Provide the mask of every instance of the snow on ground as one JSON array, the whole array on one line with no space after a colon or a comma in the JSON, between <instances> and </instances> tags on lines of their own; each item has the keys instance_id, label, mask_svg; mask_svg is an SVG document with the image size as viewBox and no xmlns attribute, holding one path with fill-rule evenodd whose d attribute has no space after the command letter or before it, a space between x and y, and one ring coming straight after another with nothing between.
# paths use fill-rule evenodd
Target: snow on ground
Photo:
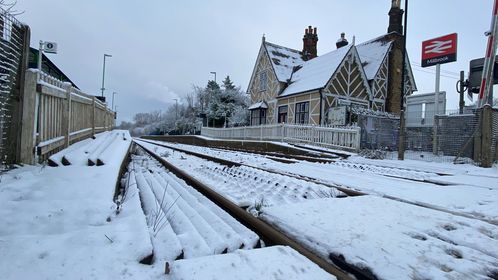
<instances>
[{"instance_id":1,"label":"snow on ground","mask_svg":"<svg viewBox=\"0 0 498 280\"><path fill-rule=\"evenodd\" d=\"M112 202L121 161L125 155L131 139L126 131L120 131L128 136L127 140L115 140L127 143L113 145L115 160L103 166L91 167L81 165L56 167L26 166L2 174L0 188L0 274L2 279L149 279L152 272L144 265L138 263L152 252L152 247L138 196L130 196L125 202L119 215L116 215L116 204ZM70 149L74 149L85 145L79 145Z\"/></svg>"},{"instance_id":2,"label":"snow on ground","mask_svg":"<svg viewBox=\"0 0 498 280\"><path fill-rule=\"evenodd\" d=\"M173 145L189 150L272 170L315 178L326 183L338 185L381 196L387 196L410 202L481 219L487 220L494 223L498 223L498 174L498 167L485 169L467 164L459 164L424 162L412 160L399 161L395 160L374 160L353 156L346 160L339 160L334 163L316 163L303 161L293 164L288 164L274 161L258 154L245 153L180 144L167 143L167 145ZM429 182L448 184L447 186L435 184ZM439 173L448 174L440 177Z\"/></svg>"},{"instance_id":3,"label":"snow on ground","mask_svg":"<svg viewBox=\"0 0 498 280\"><path fill-rule=\"evenodd\" d=\"M65 149L51 156L49 160L52 165L104 165L117 158L119 159L119 155L113 154L121 149L115 146L117 145L124 146L129 146L130 135L129 135L128 131L120 130L112 130L114 131L100 133L95 135L95 139L89 138L76 143Z\"/></svg>"},{"instance_id":4,"label":"snow on ground","mask_svg":"<svg viewBox=\"0 0 498 280\"><path fill-rule=\"evenodd\" d=\"M336 278L326 272L291 248L283 246L275 246L261 249L247 251L243 250L239 250L233 253L209 257L204 257L191 260L181 260L174 262L171 268L171 280L231 280L235 279L242 280L277 280L281 279L294 280L320 280L325 279L332 280Z\"/></svg>"},{"instance_id":5,"label":"snow on ground","mask_svg":"<svg viewBox=\"0 0 498 280\"><path fill-rule=\"evenodd\" d=\"M349 263L364 270L369 270L381 279L490 279L498 275L498 227L473 219L464 218L441 212L374 196L362 196L337 199L322 199L287 205L264 208L260 217L293 238L297 240L324 259L337 258L343 258Z\"/></svg>"},{"instance_id":6,"label":"snow on ground","mask_svg":"<svg viewBox=\"0 0 498 280\"><path fill-rule=\"evenodd\" d=\"M244 166L236 167L238 166L229 167L170 149L145 142L136 139L136 141L151 151L162 156L162 158L178 167L223 195L239 206L243 207L258 208L262 206L268 206L298 202L303 200L330 197L334 197L344 194L335 189L303 180L293 178L263 171L249 167Z\"/></svg>"},{"instance_id":7,"label":"snow on ground","mask_svg":"<svg viewBox=\"0 0 498 280\"><path fill-rule=\"evenodd\" d=\"M160 163L148 156L133 156L128 169L130 173L130 185L137 184L140 191L140 196L146 215L152 238L156 260L170 262L180 257L187 259L202 256L232 252L238 249L250 249L258 245L259 237L190 186L165 169Z\"/></svg>"}]
</instances>

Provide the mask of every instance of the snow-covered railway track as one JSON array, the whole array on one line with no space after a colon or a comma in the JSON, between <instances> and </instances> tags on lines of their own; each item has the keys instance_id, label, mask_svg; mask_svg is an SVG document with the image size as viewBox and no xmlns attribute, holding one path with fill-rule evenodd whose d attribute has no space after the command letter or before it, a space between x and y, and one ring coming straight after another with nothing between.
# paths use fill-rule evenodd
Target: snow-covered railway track
<instances>
[{"instance_id":1,"label":"snow-covered railway track","mask_svg":"<svg viewBox=\"0 0 498 280\"><path fill-rule=\"evenodd\" d=\"M127 184L136 184L139 190L144 212L146 216L155 250L154 254L156 260L169 261L181 258L189 258L233 252L238 249L250 249L258 246L259 237L234 219L183 181L172 174L157 161L146 156L133 155L128 167Z\"/></svg>"},{"instance_id":2,"label":"snow-covered railway track","mask_svg":"<svg viewBox=\"0 0 498 280\"><path fill-rule=\"evenodd\" d=\"M177 166L175 161L169 160L172 154L167 154L165 150L154 150L154 146L143 142L135 142L146 154L181 179L189 186L193 187L201 194L210 200L237 220L258 234L267 245L285 245L291 247L318 265L323 269L337 277L337 279L353 279L350 275L340 268L328 261L319 257L304 247L299 243L291 239L274 228L256 217L239 204L234 202L233 198L228 198L215 190L212 186L202 181L199 176L193 176L189 171L184 169L185 165ZM237 177L236 170L227 167L223 170L235 176L230 176L226 178L241 178L246 181L253 180L248 178L250 171L246 177L242 176ZM294 197L298 200L303 200L321 197L318 191L315 193L309 192L310 197L305 198L300 195L294 196L292 194L288 197ZM342 267L350 272L362 277L362 273L351 267ZM206 169L208 174L216 177L216 170L222 172L223 168L220 170L212 168L213 169ZM337 195L345 195L337 190L335 193L327 193L328 197L334 197ZM261 180L261 178L257 178L256 182L264 184ZM282 203L292 203L292 201L278 201ZM242 166L231 166L235 168L247 168ZM181 161L184 155L179 155ZM200 161L205 161L205 159L197 159ZM289 180L294 180L294 178L289 178ZM145 173L149 172L145 169ZM294 192L291 189L290 193ZM218 249L223 249L223 246ZM225 174L219 176L225 176Z\"/></svg>"},{"instance_id":3,"label":"snow-covered railway track","mask_svg":"<svg viewBox=\"0 0 498 280\"><path fill-rule=\"evenodd\" d=\"M269 173L304 181L328 187L330 189L336 189L341 192L349 196L365 195L365 193L360 192L356 190L336 185L329 184L325 182L317 180L317 179L301 175L297 175L283 172L258 166L234 161L214 156L209 155L204 153L197 152L186 149L176 147L172 145L168 145L163 143L158 143L153 141L140 139L140 140L135 139L135 143L139 144L144 143L155 146L164 148L182 153L206 160L214 162L225 166L232 167L244 167Z\"/></svg>"},{"instance_id":4,"label":"snow-covered railway track","mask_svg":"<svg viewBox=\"0 0 498 280\"><path fill-rule=\"evenodd\" d=\"M135 141L176 151L182 153L222 164L228 166L245 166L249 168L256 169L270 173L277 174L311 182L337 189L350 196L374 195L389 199L451 214L459 216L478 220L497 225L497 220L491 215L484 215L480 213L469 210L462 210L461 207L451 207L441 203L436 199L435 201L416 198L404 195L399 195L395 192L379 192L374 189L368 188L361 190L343 185L338 185L328 181L321 176L312 177L297 173L297 174L283 171L278 168L270 168L268 164L269 159L262 160L256 157L250 162L248 155L243 155L236 157L227 156L221 152L208 152L197 150L193 147L183 147L189 145L177 144L167 144L163 142L159 143L157 141L145 140L140 139ZM441 188L446 183L430 182L431 179L427 177L429 172L418 170L403 168L396 169L390 176L386 174L381 176L388 177L393 177L393 180L403 180L409 182L417 183L417 181L428 186L432 185L437 188ZM313 164L313 170L326 172L328 164L324 165L318 164ZM412 175L419 174L418 180L416 176L413 179L399 178L403 172L408 172ZM366 164L374 169L381 169L386 172L390 167ZM350 162L344 164L353 164L359 168L363 163ZM392 181L391 183L396 183L396 181Z\"/></svg>"}]
</instances>

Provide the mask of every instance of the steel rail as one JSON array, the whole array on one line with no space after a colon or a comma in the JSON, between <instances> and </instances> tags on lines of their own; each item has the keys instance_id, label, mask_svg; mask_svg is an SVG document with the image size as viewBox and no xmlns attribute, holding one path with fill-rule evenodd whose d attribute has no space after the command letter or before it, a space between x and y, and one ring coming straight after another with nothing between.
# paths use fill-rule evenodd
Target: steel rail
<instances>
[{"instance_id":1,"label":"steel rail","mask_svg":"<svg viewBox=\"0 0 498 280\"><path fill-rule=\"evenodd\" d=\"M139 140L155 145L160 146L202 158L222 164L225 162L231 165L228 166L245 166L267 172L299 179L304 180L337 189L349 196L374 195L388 199L417 206L458 216L482 221L494 225L498 225L498 220L495 220L478 217L471 214L458 212L442 208L436 205L427 204L420 202L413 201L385 194L371 194L359 191L342 186L338 186L324 182L318 179L306 176L292 174L254 166L248 164L238 163L223 159L216 158L211 156L174 147L165 144L152 142L142 139ZM422 183L429 183L437 185L443 185L440 183L426 181L422 182L418 181ZM404 178L392 177L401 180L415 181L413 180Z\"/></svg>"},{"instance_id":2,"label":"steel rail","mask_svg":"<svg viewBox=\"0 0 498 280\"><path fill-rule=\"evenodd\" d=\"M291 247L329 273L335 276L340 280L353 280L355 278L337 266L321 258L297 242L288 237L265 222L255 217L241 208L200 181L194 178L181 169L175 166L164 159L153 151L141 144L135 141L135 144L173 173L205 196L236 219L249 228L254 231L268 243L274 245L283 245ZM361 273L361 271L352 267L347 268L355 274ZM359 274L360 279L368 276Z\"/></svg>"}]
</instances>

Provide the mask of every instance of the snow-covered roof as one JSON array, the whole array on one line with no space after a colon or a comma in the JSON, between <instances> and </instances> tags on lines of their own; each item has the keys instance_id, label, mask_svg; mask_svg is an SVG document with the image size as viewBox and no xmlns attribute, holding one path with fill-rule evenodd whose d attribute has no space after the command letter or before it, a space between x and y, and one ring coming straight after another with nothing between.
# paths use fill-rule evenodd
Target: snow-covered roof
<instances>
[{"instance_id":1,"label":"snow-covered roof","mask_svg":"<svg viewBox=\"0 0 498 280\"><path fill-rule=\"evenodd\" d=\"M301 65L305 62L302 58L302 53L299 51L294 49L288 48L267 42L265 42L265 46L268 54L271 61L276 74L277 78L280 82L286 82L291 76L294 67Z\"/></svg>"},{"instance_id":2,"label":"snow-covered roof","mask_svg":"<svg viewBox=\"0 0 498 280\"><path fill-rule=\"evenodd\" d=\"M249 107L248 109L250 110L262 108L265 109L269 108L268 107L267 103L265 101L262 101L255 103L250 106Z\"/></svg>"},{"instance_id":3,"label":"snow-covered roof","mask_svg":"<svg viewBox=\"0 0 498 280\"><path fill-rule=\"evenodd\" d=\"M301 68L292 75L292 79L290 85L279 95L280 97L325 87L327 83L335 72L353 45L346 46L310 60L304 63Z\"/></svg>"},{"instance_id":4,"label":"snow-covered roof","mask_svg":"<svg viewBox=\"0 0 498 280\"><path fill-rule=\"evenodd\" d=\"M363 43L356 46L364 70L368 80L374 79L382 64L392 45L392 41L387 39L385 36L382 36Z\"/></svg>"}]
</instances>

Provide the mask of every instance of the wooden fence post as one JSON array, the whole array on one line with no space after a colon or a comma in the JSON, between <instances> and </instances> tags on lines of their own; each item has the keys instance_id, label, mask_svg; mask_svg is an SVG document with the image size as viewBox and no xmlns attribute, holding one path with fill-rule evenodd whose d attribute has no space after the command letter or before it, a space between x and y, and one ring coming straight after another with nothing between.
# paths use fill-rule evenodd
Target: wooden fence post
<instances>
[{"instance_id":1,"label":"wooden fence post","mask_svg":"<svg viewBox=\"0 0 498 280\"><path fill-rule=\"evenodd\" d=\"M492 167L493 162L492 147L492 107L488 104L482 108L481 137L481 167Z\"/></svg>"},{"instance_id":2,"label":"wooden fence post","mask_svg":"<svg viewBox=\"0 0 498 280\"><path fill-rule=\"evenodd\" d=\"M92 98L92 115L91 113L92 119L92 136L93 138L95 134L96 120L96 98L94 95Z\"/></svg>"},{"instance_id":3,"label":"wooden fence post","mask_svg":"<svg viewBox=\"0 0 498 280\"><path fill-rule=\"evenodd\" d=\"M283 142L285 138L285 134L284 136L285 130L285 123L281 123L281 142Z\"/></svg>"},{"instance_id":4,"label":"wooden fence post","mask_svg":"<svg viewBox=\"0 0 498 280\"><path fill-rule=\"evenodd\" d=\"M21 142L20 159L22 163L29 164L35 164L34 149L36 144L37 116L38 112L37 107L37 97L38 93L36 91L38 76L34 71L26 70L24 90L22 94L22 112L21 135Z\"/></svg>"},{"instance_id":5,"label":"wooden fence post","mask_svg":"<svg viewBox=\"0 0 498 280\"><path fill-rule=\"evenodd\" d=\"M66 148L69 146L70 142L71 119L71 91L72 87L71 83L67 82L64 82L63 86L64 92L65 90L66 97L63 104L62 121L62 134L64 137L64 147Z\"/></svg>"}]
</instances>

